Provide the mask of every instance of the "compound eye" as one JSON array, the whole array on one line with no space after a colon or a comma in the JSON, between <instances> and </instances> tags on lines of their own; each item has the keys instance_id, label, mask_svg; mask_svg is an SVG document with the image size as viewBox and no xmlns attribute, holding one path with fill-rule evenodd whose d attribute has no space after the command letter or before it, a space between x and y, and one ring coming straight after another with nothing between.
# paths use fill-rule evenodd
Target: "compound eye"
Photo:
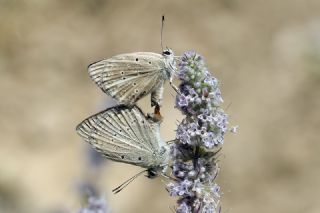
<instances>
[{"instance_id":1,"label":"compound eye","mask_svg":"<svg viewBox=\"0 0 320 213\"><path fill-rule=\"evenodd\" d=\"M162 53L166 55L171 55L171 52L167 50Z\"/></svg>"}]
</instances>

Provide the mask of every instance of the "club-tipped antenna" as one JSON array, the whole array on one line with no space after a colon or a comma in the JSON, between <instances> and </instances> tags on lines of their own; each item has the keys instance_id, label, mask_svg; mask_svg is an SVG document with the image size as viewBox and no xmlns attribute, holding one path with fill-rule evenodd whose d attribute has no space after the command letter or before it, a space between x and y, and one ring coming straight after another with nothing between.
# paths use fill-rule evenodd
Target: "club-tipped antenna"
<instances>
[{"instance_id":1,"label":"club-tipped antenna","mask_svg":"<svg viewBox=\"0 0 320 213\"><path fill-rule=\"evenodd\" d=\"M162 51L164 51L163 46L163 31L165 19L164 15L162 15L161 26L161 45Z\"/></svg>"},{"instance_id":2,"label":"club-tipped antenna","mask_svg":"<svg viewBox=\"0 0 320 213\"><path fill-rule=\"evenodd\" d=\"M127 180L117 187L112 190L113 193L116 194L123 190L126 186L127 186L134 180L139 176L145 172L149 170L147 169L148 170L144 170L138 173Z\"/></svg>"}]
</instances>

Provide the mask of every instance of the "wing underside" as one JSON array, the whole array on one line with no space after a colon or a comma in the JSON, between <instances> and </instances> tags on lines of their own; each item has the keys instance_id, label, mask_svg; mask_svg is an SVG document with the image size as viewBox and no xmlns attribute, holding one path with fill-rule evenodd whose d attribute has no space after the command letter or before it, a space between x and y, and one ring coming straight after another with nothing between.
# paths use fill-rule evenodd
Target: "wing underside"
<instances>
[{"instance_id":1,"label":"wing underside","mask_svg":"<svg viewBox=\"0 0 320 213\"><path fill-rule=\"evenodd\" d=\"M88 66L88 71L90 76L93 80L104 92L117 100L121 103L133 105L139 99L153 91L160 81L163 82L164 69L165 65L163 61L163 56L159 54L146 52L122 54L105 60L99 61Z\"/></svg>"},{"instance_id":2,"label":"wing underside","mask_svg":"<svg viewBox=\"0 0 320 213\"><path fill-rule=\"evenodd\" d=\"M77 132L85 141L89 143L98 151L108 158L112 160L136 165L148 168L153 166L154 162L154 153L159 152L160 146L159 124L148 120L138 107L129 108L123 105L121 105L106 110L90 117L85 120L77 126Z\"/></svg>"}]
</instances>

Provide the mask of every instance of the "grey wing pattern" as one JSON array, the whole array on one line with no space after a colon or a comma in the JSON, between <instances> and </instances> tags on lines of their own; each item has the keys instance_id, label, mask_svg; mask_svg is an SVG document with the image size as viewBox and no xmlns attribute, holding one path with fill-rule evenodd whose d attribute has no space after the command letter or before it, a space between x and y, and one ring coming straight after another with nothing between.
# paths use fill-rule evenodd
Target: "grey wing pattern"
<instances>
[{"instance_id":1,"label":"grey wing pattern","mask_svg":"<svg viewBox=\"0 0 320 213\"><path fill-rule=\"evenodd\" d=\"M163 84L165 63L162 55L149 52L136 52L138 53L120 54L109 59L101 60L88 66L88 73L95 83L107 94L111 96L123 104L132 105L137 101L157 88L156 87Z\"/></svg>"},{"instance_id":2,"label":"grey wing pattern","mask_svg":"<svg viewBox=\"0 0 320 213\"><path fill-rule=\"evenodd\" d=\"M157 159L157 157L163 148L161 146L159 124L148 120L138 107L135 106L131 108L121 105L106 110L90 117L80 123L77 127L77 132L84 140L92 145L95 149L103 154L107 158L112 160L131 164L147 168L158 166L163 163L161 159Z\"/></svg>"}]
</instances>

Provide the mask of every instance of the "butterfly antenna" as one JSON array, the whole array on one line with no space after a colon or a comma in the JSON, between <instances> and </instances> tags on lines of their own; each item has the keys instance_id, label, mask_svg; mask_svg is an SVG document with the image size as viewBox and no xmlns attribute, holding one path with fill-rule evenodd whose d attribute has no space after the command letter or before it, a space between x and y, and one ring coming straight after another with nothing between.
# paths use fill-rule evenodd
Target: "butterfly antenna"
<instances>
[{"instance_id":1,"label":"butterfly antenna","mask_svg":"<svg viewBox=\"0 0 320 213\"><path fill-rule=\"evenodd\" d=\"M161 27L161 45L162 51L164 51L163 46L163 31L165 19L163 14L162 16Z\"/></svg>"},{"instance_id":2,"label":"butterfly antenna","mask_svg":"<svg viewBox=\"0 0 320 213\"><path fill-rule=\"evenodd\" d=\"M116 194L123 190L126 186L127 186L134 180L139 176L145 172L149 170L143 170L127 180L117 187L112 190L113 193Z\"/></svg>"}]
</instances>

